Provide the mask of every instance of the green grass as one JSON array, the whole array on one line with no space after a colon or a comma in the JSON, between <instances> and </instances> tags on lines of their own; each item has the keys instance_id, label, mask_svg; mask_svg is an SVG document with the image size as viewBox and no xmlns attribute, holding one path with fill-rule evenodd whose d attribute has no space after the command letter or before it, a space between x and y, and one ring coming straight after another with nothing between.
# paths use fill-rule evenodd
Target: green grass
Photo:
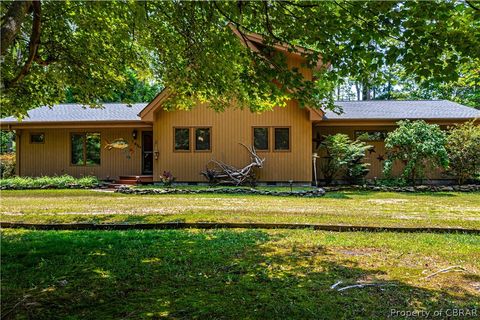
<instances>
[{"instance_id":1,"label":"green grass","mask_svg":"<svg viewBox=\"0 0 480 320\"><path fill-rule=\"evenodd\" d=\"M1 191L1 221L64 223L68 222L123 223L175 222L245 222L308 223L381 226L438 227L459 227L480 229L480 193L424 193L420 194L369 192L341 192L329 193L323 198L305 198L244 195L207 194L197 195L135 195L117 194L87 190L31 190L27 191Z\"/></svg>"},{"instance_id":2,"label":"green grass","mask_svg":"<svg viewBox=\"0 0 480 320\"><path fill-rule=\"evenodd\" d=\"M276 231L248 230L224 230L202 231L187 230L111 232L105 231L46 231L2 230L2 315L15 319L182 319L186 318L211 319L387 319L392 308L407 311L421 310L430 312L452 308L480 308L480 237L473 235L404 234L390 233L335 233L306 230ZM362 281L379 281L388 286L357 289L338 292L329 288L337 281L352 284ZM460 265L468 271L445 273L426 280L425 275L453 265Z\"/></svg>"}]
</instances>

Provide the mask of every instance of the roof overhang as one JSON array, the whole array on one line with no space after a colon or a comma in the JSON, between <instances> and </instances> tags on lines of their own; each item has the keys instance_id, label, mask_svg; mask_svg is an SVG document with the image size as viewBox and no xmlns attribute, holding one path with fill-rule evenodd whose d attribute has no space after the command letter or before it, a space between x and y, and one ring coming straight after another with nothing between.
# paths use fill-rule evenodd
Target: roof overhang
<instances>
[{"instance_id":1,"label":"roof overhang","mask_svg":"<svg viewBox=\"0 0 480 320\"><path fill-rule=\"evenodd\" d=\"M152 124L150 123L138 120L139 121L80 121L70 122L66 121L58 122L23 121L13 122L0 122L0 128L3 130L32 129L57 129L68 128L79 129L86 128L84 129L107 128L152 128Z\"/></svg>"},{"instance_id":2,"label":"roof overhang","mask_svg":"<svg viewBox=\"0 0 480 320\"><path fill-rule=\"evenodd\" d=\"M142 121L149 122L153 122L154 120L154 115L157 108L161 106L168 98L171 94L171 90L167 87L162 90L142 111L138 114L142 120Z\"/></svg>"}]
</instances>

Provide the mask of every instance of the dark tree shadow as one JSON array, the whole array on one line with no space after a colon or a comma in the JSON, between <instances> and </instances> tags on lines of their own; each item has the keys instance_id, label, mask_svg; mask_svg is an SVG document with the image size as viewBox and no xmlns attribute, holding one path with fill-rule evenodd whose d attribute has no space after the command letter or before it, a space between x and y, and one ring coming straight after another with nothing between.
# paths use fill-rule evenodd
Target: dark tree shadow
<instances>
[{"instance_id":1,"label":"dark tree shadow","mask_svg":"<svg viewBox=\"0 0 480 320\"><path fill-rule=\"evenodd\" d=\"M155 319L163 318L180 319L246 319L386 319L392 307L399 310L436 310L452 307L473 307L472 302L479 299L468 294L454 296L446 292L421 288L397 281L386 281L387 286L357 289L340 292L329 288L340 279L346 284L365 279L376 279L385 273L380 270L364 270L347 257L343 260L334 259L324 246L306 248L277 242L282 237L281 233L268 233L257 230L240 231L236 230L194 231L167 230L158 231L96 232L26 232L20 235L3 237L2 245L2 313L6 319L26 318L37 319Z\"/></svg>"}]
</instances>

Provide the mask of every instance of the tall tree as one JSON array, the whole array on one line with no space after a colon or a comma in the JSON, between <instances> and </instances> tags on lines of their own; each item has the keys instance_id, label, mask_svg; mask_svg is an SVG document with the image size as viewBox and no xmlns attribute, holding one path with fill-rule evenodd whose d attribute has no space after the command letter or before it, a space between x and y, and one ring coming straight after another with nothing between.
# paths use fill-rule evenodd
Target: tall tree
<instances>
[{"instance_id":1,"label":"tall tree","mask_svg":"<svg viewBox=\"0 0 480 320\"><path fill-rule=\"evenodd\" d=\"M40 105L56 103L65 99L66 87L76 91L78 101L97 105L104 96L129 81L123 70L134 69L142 79L155 78L175 93L171 108L189 108L197 101L209 102L212 108L224 109L234 100L241 106L256 110L263 110L285 104L286 99L298 99L301 105L333 107L334 88L339 79L347 77L366 80L372 73L381 78L386 65L398 64L416 80L425 81L431 79L447 83L458 80L458 66L480 56L479 11L469 2L454 1L356 2L338 0L329 2L303 1L222 2L144 1L110 1L106 2L35 0L31 1L1 1L0 6L2 14L1 105L8 113L21 116L29 109ZM297 69L288 69L281 55L272 54L272 46L279 43L303 46L314 50L304 53L306 66L313 66L320 56L333 67L320 69L312 81L304 81ZM261 50L253 51L241 45L226 23L236 27L242 36L252 31L264 35L265 45Z\"/></svg>"}]
</instances>

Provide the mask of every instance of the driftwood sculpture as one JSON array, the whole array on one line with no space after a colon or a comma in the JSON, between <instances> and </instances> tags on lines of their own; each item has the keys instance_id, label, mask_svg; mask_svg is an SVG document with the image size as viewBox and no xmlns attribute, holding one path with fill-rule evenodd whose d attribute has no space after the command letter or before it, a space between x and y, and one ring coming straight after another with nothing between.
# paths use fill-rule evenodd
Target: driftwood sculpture
<instances>
[{"instance_id":1,"label":"driftwood sculpture","mask_svg":"<svg viewBox=\"0 0 480 320\"><path fill-rule=\"evenodd\" d=\"M206 170L201 172L204 177L212 184L232 184L237 186L248 183L254 185L256 181L254 170L256 168L262 168L265 160L261 158L256 154L256 150L253 146L250 148L241 143L240 144L250 153L251 163L243 168L239 169L219 161L212 159L207 165ZM214 163L214 168L209 168L209 164Z\"/></svg>"}]
</instances>

